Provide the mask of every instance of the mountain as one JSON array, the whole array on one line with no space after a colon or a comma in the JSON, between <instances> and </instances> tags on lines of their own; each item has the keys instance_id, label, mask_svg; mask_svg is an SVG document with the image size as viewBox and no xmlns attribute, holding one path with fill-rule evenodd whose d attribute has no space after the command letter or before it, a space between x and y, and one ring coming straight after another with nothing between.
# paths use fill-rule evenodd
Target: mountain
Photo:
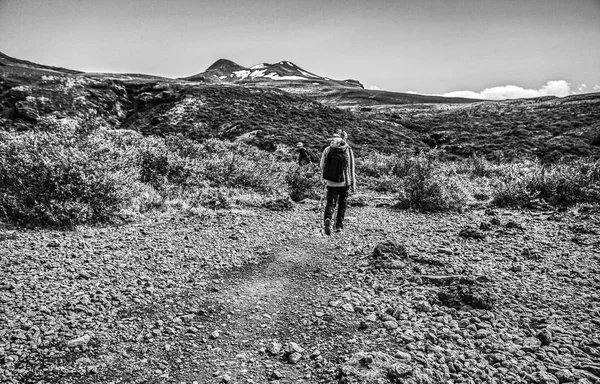
<instances>
[{"instance_id":1,"label":"mountain","mask_svg":"<svg viewBox=\"0 0 600 384\"><path fill-rule=\"evenodd\" d=\"M480 102L481 100L462 98L453 98L376 90L368 90L357 80L350 79L344 80L336 80L309 72L289 61L281 61L275 64L261 63L248 68L226 59L219 59L205 71L188 77L180 78L182 80L212 84L228 84L263 87L271 87L283 90L290 93L306 96L325 104L351 109L365 107L428 103L443 103L458 104Z\"/></svg>"},{"instance_id":2,"label":"mountain","mask_svg":"<svg viewBox=\"0 0 600 384\"><path fill-rule=\"evenodd\" d=\"M310 86L319 85L339 86L357 88L363 88L362 84L356 80L335 80L317 75L303 69L291 62L287 61L281 61L275 64L261 63L248 68L226 59L219 59L204 72L191 76L182 79L190 81L198 81L214 83L242 84L247 85L251 84L270 83L272 84L288 82Z\"/></svg>"}]
</instances>

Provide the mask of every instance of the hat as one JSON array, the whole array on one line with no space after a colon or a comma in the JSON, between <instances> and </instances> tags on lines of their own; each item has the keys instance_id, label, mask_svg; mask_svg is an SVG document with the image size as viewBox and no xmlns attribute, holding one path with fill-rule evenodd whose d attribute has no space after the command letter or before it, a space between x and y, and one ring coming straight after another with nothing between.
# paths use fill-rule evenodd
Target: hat
<instances>
[{"instance_id":1,"label":"hat","mask_svg":"<svg viewBox=\"0 0 600 384\"><path fill-rule=\"evenodd\" d=\"M302 142L298 142L296 146L298 148L303 147L303 143Z\"/></svg>"}]
</instances>

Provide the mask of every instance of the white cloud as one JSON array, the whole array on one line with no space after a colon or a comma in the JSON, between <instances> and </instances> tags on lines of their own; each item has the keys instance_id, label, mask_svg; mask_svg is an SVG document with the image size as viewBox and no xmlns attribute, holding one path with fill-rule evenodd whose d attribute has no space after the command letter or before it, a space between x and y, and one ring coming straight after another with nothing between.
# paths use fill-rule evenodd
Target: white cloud
<instances>
[{"instance_id":1,"label":"white cloud","mask_svg":"<svg viewBox=\"0 0 600 384\"><path fill-rule=\"evenodd\" d=\"M587 85L582 83L578 88L577 87L578 92L584 92L587 87Z\"/></svg>"},{"instance_id":2,"label":"white cloud","mask_svg":"<svg viewBox=\"0 0 600 384\"><path fill-rule=\"evenodd\" d=\"M447 97L460 97L480 99L499 100L506 99L529 98L545 96L554 96L561 97L569 95L573 93L571 89L571 84L564 80L552 80L554 81L549 81L539 89L527 89L514 85L497 86L497 87L488 88L480 92L477 92L468 90L451 92L441 95Z\"/></svg>"},{"instance_id":3,"label":"white cloud","mask_svg":"<svg viewBox=\"0 0 600 384\"><path fill-rule=\"evenodd\" d=\"M595 85L593 88L594 91L600 91L600 85Z\"/></svg>"},{"instance_id":4,"label":"white cloud","mask_svg":"<svg viewBox=\"0 0 600 384\"><path fill-rule=\"evenodd\" d=\"M375 85L370 85L372 86L368 86L367 89L370 90L381 90L383 89Z\"/></svg>"}]
</instances>

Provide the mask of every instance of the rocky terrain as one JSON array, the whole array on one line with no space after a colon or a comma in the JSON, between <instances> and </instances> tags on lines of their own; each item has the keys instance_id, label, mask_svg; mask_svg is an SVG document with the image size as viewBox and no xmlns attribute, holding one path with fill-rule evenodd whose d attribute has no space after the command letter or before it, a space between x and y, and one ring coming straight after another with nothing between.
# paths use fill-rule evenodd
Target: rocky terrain
<instances>
[{"instance_id":1,"label":"rocky terrain","mask_svg":"<svg viewBox=\"0 0 600 384\"><path fill-rule=\"evenodd\" d=\"M581 209L566 211L473 211L462 214L421 214L391 209L376 196L364 196L350 208L346 232L327 237L320 232L320 204L308 200L289 211L219 211L199 217L159 215L119 227L81 227L72 232L0 228L1 254L0 374L4 383L120 383L266 383L369 383L392 382L421 383L520 383L600 383L600 270L599 212Z\"/></svg>"}]
</instances>

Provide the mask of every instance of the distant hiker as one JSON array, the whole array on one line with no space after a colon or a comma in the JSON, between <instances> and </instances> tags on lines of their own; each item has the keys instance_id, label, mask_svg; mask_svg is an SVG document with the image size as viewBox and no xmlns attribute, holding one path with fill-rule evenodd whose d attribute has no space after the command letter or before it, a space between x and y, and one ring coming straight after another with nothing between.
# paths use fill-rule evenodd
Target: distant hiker
<instances>
[{"instance_id":1,"label":"distant hiker","mask_svg":"<svg viewBox=\"0 0 600 384\"><path fill-rule=\"evenodd\" d=\"M296 146L296 149L298 153L298 165L302 166L305 165L311 164L312 162L311 156L307 149L304 147L302 142L298 142Z\"/></svg>"},{"instance_id":2,"label":"distant hiker","mask_svg":"<svg viewBox=\"0 0 600 384\"><path fill-rule=\"evenodd\" d=\"M330 144L324 150L321 157L320 165L323 172L323 177L326 181L327 185L326 203L324 215L324 230L326 235L331 235L331 224L333 213L336 207L337 200L337 209L335 225L336 232L343 230L343 222L347 205L347 201L348 191L354 192L356 187L356 182L354 158L353 151L343 138L339 137L333 139Z\"/></svg>"}]
</instances>

